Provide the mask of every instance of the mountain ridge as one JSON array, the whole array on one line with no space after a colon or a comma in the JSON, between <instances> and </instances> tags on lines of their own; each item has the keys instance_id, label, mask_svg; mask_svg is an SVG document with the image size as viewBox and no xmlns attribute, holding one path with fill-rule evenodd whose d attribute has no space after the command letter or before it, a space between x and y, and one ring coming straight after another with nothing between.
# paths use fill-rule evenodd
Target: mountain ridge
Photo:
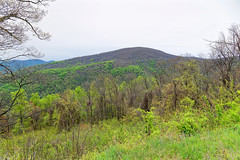
<instances>
[{"instance_id":1,"label":"mountain ridge","mask_svg":"<svg viewBox=\"0 0 240 160\"><path fill-rule=\"evenodd\" d=\"M40 59L29 59L27 60L12 60L5 62L1 63L4 65L10 67L10 69L14 71L25 68L25 67L29 67L33 66L40 65L48 63L54 62L53 60L49 61L45 61Z\"/></svg>"},{"instance_id":2,"label":"mountain ridge","mask_svg":"<svg viewBox=\"0 0 240 160\"><path fill-rule=\"evenodd\" d=\"M140 62L143 62L149 60L156 60L156 61L172 59L177 58L182 56L177 56L164 52L160 50L144 47L130 47L128 48L124 48L116 50L101 53L97 54L79 57L72 58L61 61L57 61L55 62L42 65L43 69L59 68L63 68L70 65L74 66L75 65L84 65L92 63L96 63L105 61L109 61L114 60L116 66L120 66L135 65Z\"/></svg>"},{"instance_id":3,"label":"mountain ridge","mask_svg":"<svg viewBox=\"0 0 240 160\"><path fill-rule=\"evenodd\" d=\"M86 56L79 57L68 59L69 60L80 59L84 59L91 60L92 58L96 58L97 61L99 58L100 57L106 61L108 60L112 60L117 59L117 60L122 59L127 60L138 59L140 59L135 56L144 56L142 57L146 59L148 55L149 56L148 59L151 58L155 58L160 57L166 59L180 57L162 51L160 50L144 47L130 47L128 48L124 48L111 51L104 52L97 54Z\"/></svg>"},{"instance_id":4,"label":"mountain ridge","mask_svg":"<svg viewBox=\"0 0 240 160\"><path fill-rule=\"evenodd\" d=\"M158 64L159 61L164 61L163 65L169 66L167 65L171 63L177 63L177 62L186 60L189 58L172 55L158 50L149 48L139 47L132 48L125 48L113 51L92 55L90 56L78 57L62 61L57 61L36 66L32 68L34 72L34 76L31 77L33 82L38 82L33 84L29 87L25 88L27 92L32 93L37 92L40 94L48 93L49 94L58 93L62 92L68 88L72 89L78 86L85 86L85 88L89 88L90 84L96 79L100 76L109 76L116 77L120 81L128 81L139 76L145 76L159 71Z\"/></svg>"}]
</instances>

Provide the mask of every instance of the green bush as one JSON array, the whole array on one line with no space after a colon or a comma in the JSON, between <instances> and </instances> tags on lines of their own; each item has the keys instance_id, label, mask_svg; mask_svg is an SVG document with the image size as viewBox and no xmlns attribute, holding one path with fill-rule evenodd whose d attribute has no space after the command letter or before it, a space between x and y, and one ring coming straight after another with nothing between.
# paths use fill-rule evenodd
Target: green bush
<instances>
[{"instance_id":1,"label":"green bush","mask_svg":"<svg viewBox=\"0 0 240 160\"><path fill-rule=\"evenodd\" d=\"M231 102L230 100L226 102L224 98L226 97L222 97L218 100L215 106L216 118L215 117L216 124L220 124L224 126L230 126L240 122L240 91L236 91L237 94L233 100Z\"/></svg>"},{"instance_id":2,"label":"green bush","mask_svg":"<svg viewBox=\"0 0 240 160\"><path fill-rule=\"evenodd\" d=\"M147 133L149 135L153 132L154 128L154 119L155 117L153 112L155 108L151 108L151 109L148 113L148 111L141 110L143 109L138 109L141 113L142 119L143 117L144 125L145 133Z\"/></svg>"},{"instance_id":3,"label":"green bush","mask_svg":"<svg viewBox=\"0 0 240 160\"><path fill-rule=\"evenodd\" d=\"M191 135L196 133L199 131L205 126L208 119L205 115L204 113L200 113L196 111L198 110L193 109L194 104L194 100L189 99L191 98L185 97L180 103L181 108L185 109L184 110L184 112L180 112L178 116L179 117L179 121L177 123L177 128L182 132L187 135Z\"/></svg>"}]
</instances>

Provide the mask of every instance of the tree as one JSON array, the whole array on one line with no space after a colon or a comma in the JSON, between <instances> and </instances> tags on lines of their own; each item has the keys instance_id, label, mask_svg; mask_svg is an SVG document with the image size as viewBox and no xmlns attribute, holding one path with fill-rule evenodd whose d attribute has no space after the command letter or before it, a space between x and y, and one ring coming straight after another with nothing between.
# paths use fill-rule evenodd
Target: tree
<instances>
[{"instance_id":1,"label":"tree","mask_svg":"<svg viewBox=\"0 0 240 160\"><path fill-rule=\"evenodd\" d=\"M239 61L240 55L240 25L237 25L235 24L231 26L228 31L228 35L226 35L223 33L221 33L219 39L216 41L211 41L210 43L210 47L212 51L211 53L211 57L213 60L214 65L219 72L222 83L225 85L230 81L231 73L233 67L235 63Z\"/></svg>"},{"instance_id":2,"label":"tree","mask_svg":"<svg viewBox=\"0 0 240 160\"><path fill-rule=\"evenodd\" d=\"M46 15L46 11L42 8L42 6L46 6L48 4L49 0L1 0L0 3L0 32L1 36L0 43L0 47L1 51L5 51L9 49L20 49L21 45L28 40L29 36L28 35L28 31L30 31L41 40L46 40L50 38L50 37L49 33L47 33L43 32L40 28L34 25L36 23L42 20L42 18Z\"/></svg>"},{"instance_id":3,"label":"tree","mask_svg":"<svg viewBox=\"0 0 240 160\"><path fill-rule=\"evenodd\" d=\"M30 32L40 40L49 40L50 34L42 31L36 24L41 21L46 14L45 8L51 0L0 0L0 81L0 86L5 80L18 83L18 87L15 95L11 101L7 101L0 97L0 117L8 113L13 107L18 97L22 95L20 91L23 86L29 84L24 81L26 76L20 77L20 81L13 71L10 66L7 65L7 62L13 59L20 57L39 57L40 53L36 49L27 47L24 46L25 42L29 39L29 34Z\"/></svg>"},{"instance_id":4,"label":"tree","mask_svg":"<svg viewBox=\"0 0 240 160\"><path fill-rule=\"evenodd\" d=\"M16 101L15 99L15 104L14 104L15 106L12 111L12 112L17 118L15 128L17 132L22 133L23 129L26 127L27 127L29 119L28 114L29 116L30 108L26 107L27 105L27 97L26 93L22 88L19 92L21 96L20 95ZM17 92L13 92L11 93L13 98L15 98L15 94L19 93Z\"/></svg>"}]
</instances>

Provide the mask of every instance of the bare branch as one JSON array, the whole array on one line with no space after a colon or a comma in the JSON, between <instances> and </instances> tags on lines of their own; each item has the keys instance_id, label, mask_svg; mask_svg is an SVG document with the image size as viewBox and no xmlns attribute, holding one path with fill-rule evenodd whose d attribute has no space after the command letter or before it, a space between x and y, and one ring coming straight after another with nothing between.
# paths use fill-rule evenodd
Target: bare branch
<instances>
[{"instance_id":1,"label":"bare branch","mask_svg":"<svg viewBox=\"0 0 240 160\"><path fill-rule=\"evenodd\" d=\"M12 70L10 66L7 65L7 62L20 57L40 57L41 55L37 50L33 48L25 47L24 44L29 38L29 32L32 32L38 39L43 40L49 40L50 34L43 32L40 28L36 26L36 23L40 22L46 14L46 10L42 8L49 4L52 0L0 0L0 62L0 77L1 83L5 81L10 82L17 85L17 91L11 101L8 96L4 96L8 93L2 93L5 95L0 97L0 117L10 112L15 105L17 100L21 94L21 90L23 86L27 85L32 82L26 80L29 73L24 73L19 76L19 73ZM14 53L11 52L14 51Z\"/></svg>"},{"instance_id":2,"label":"bare branch","mask_svg":"<svg viewBox=\"0 0 240 160\"><path fill-rule=\"evenodd\" d=\"M238 57L240 57L240 26L238 25L232 25L231 28L230 28L227 36L226 37L224 33L221 33L218 40L216 41L207 41L211 43L209 44L212 51L211 56L213 58L213 62L216 66L217 68L220 72L221 79L224 85L228 83L230 79L230 75L233 67L236 62L239 61Z\"/></svg>"}]
</instances>

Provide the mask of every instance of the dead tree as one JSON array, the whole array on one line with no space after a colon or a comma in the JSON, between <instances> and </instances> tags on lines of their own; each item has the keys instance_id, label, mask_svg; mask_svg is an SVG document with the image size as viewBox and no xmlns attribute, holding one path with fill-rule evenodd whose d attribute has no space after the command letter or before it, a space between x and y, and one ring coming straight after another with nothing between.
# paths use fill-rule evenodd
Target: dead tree
<instances>
[{"instance_id":1,"label":"dead tree","mask_svg":"<svg viewBox=\"0 0 240 160\"><path fill-rule=\"evenodd\" d=\"M221 33L219 39L216 41L210 41L211 55L212 61L215 67L219 73L221 80L224 85L227 85L231 78L231 73L234 65L239 61L240 55L240 26L238 25L233 25L229 28L228 33L227 37L224 33Z\"/></svg>"}]
</instances>

